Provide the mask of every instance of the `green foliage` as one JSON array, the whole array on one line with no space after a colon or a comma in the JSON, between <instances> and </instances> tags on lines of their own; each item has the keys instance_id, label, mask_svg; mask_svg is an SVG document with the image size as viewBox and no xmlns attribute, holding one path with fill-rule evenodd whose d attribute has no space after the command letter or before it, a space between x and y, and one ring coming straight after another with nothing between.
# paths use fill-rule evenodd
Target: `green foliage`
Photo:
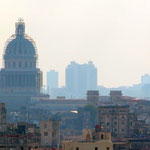
<instances>
[{"instance_id":1,"label":"green foliage","mask_svg":"<svg viewBox=\"0 0 150 150\"><path fill-rule=\"evenodd\" d=\"M85 111L89 111L91 115L91 118L92 126L93 128L96 124L98 119L98 107L97 107L93 105L87 105L83 107L84 112Z\"/></svg>"},{"instance_id":2,"label":"green foliage","mask_svg":"<svg viewBox=\"0 0 150 150\"><path fill-rule=\"evenodd\" d=\"M53 115L52 118L57 121L61 121L61 113L57 113Z\"/></svg>"}]
</instances>

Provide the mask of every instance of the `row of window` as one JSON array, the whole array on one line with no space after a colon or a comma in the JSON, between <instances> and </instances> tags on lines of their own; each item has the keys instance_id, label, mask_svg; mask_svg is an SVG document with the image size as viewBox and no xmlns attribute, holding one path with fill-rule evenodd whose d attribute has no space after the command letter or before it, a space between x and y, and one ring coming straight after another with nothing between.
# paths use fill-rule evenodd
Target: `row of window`
<instances>
[{"instance_id":1,"label":"row of window","mask_svg":"<svg viewBox=\"0 0 150 150\"><path fill-rule=\"evenodd\" d=\"M116 116L114 117L115 119L119 118L121 118ZM108 114L107 118L111 117L113 116L109 116ZM126 118L124 117L126 116L122 116L122 119Z\"/></svg>"},{"instance_id":2,"label":"row of window","mask_svg":"<svg viewBox=\"0 0 150 150\"><path fill-rule=\"evenodd\" d=\"M76 147L76 150L82 150L78 147ZM106 147L106 150L110 150L110 147ZM93 150L99 150L98 147L94 147L96 148Z\"/></svg>"},{"instance_id":3,"label":"row of window","mask_svg":"<svg viewBox=\"0 0 150 150\"><path fill-rule=\"evenodd\" d=\"M31 54L29 55L34 54L34 51L32 50L23 50L22 52L21 48L21 46L19 51L15 50L17 49L9 50L8 54L10 55L13 54L11 55L16 55L18 51L18 54L26 54L24 55Z\"/></svg>"},{"instance_id":4,"label":"row of window","mask_svg":"<svg viewBox=\"0 0 150 150\"><path fill-rule=\"evenodd\" d=\"M28 67L32 68L34 65L34 63L32 62L28 62L22 63L21 61L17 63L15 62L12 63L12 65L9 61L6 65L9 69L11 67L16 68L18 66L20 68L25 67L23 68L28 68Z\"/></svg>"},{"instance_id":5,"label":"row of window","mask_svg":"<svg viewBox=\"0 0 150 150\"><path fill-rule=\"evenodd\" d=\"M110 124L110 122L105 123L107 124L108 127ZM117 125L117 122L114 122L115 125ZM124 122L122 122L122 125L124 125Z\"/></svg>"},{"instance_id":6,"label":"row of window","mask_svg":"<svg viewBox=\"0 0 150 150\"><path fill-rule=\"evenodd\" d=\"M100 110L99 113L117 113L121 112L128 113L128 110Z\"/></svg>"},{"instance_id":7,"label":"row of window","mask_svg":"<svg viewBox=\"0 0 150 150\"><path fill-rule=\"evenodd\" d=\"M121 131L124 132L126 130L122 129ZM115 132L117 132L117 129L114 129Z\"/></svg>"},{"instance_id":8,"label":"row of window","mask_svg":"<svg viewBox=\"0 0 150 150\"><path fill-rule=\"evenodd\" d=\"M56 132L52 132L52 136L55 137L56 136ZM44 132L44 136L48 136L48 132Z\"/></svg>"}]
</instances>

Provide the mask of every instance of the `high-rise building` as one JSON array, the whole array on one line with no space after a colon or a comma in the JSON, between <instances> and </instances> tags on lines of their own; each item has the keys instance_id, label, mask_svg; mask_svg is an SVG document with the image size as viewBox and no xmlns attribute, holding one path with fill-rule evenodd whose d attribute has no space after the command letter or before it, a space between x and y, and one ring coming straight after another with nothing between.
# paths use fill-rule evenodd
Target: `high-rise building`
<instances>
[{"instance_id":1,"label":"high-rise building","mask_svg":"<svg viewBox=\"0 0 150 150\"><path fill-rule=\"evenodd\" d=\"M146 74L142 76L141 78L141 82L142 86L144 84L150 84L150 75L148 74Z\"/></svg>"},{"instance_id":2,"label":"high-rise building","mask_svg":"<svg viewBox=\"0 0 150 150\"><path fill-rule=\"evenodd\" d=\"M7 103L7 107L9 105L17 107L18 104L27 104L32 96L38 96L40 95L40 91L42 84L42 73L38 67L37 69L37 54L36 47L35 43L32 38L25 34L25 25L24 21L20 19L16 24L16 29L15 34L13 34L7 42L4 51L4 58L3 56L4 62L4 68L1 69L0 74L0 101Z\"/></svg>"},{"instance_id":3,"label":"high-rise building","mask_svg":"<svg viewBox=\"0 0 150 150\"><path fill-rule=\"evenodd\" d=\"M76 97L78 98L85 97L87 90L96 90L97 88L97 69L93 63L91 61L87 63L89 64L79 64L75 62L71 62L71 64L67 66L66 71L66 87L70 95L70 97Z\"/></svg>"},{"instance_id":4,"label":"high-rise building","mask_svg":"<svg viewBox=\"0 0 150 150\"><path fill-rule=\"evenodd\" d=\"M49 70L51 71L47 72L47 86L48 92L51 96L51 90L54 89L58 88L58 72L57 72L54 70Z\"/></svg>"},{"instance_id":5,"label":"high-rise building","mask_svg":"<svg viewBox=\"0 0 150 150\"><path fill-rule=\"evenodd\" d=\"M142 85L141 90L142 94L141 92L143 98L148 99L150 99L150 75L146 74L145 75L141 77L141 85Z\"/></svg>"}]
</instances>

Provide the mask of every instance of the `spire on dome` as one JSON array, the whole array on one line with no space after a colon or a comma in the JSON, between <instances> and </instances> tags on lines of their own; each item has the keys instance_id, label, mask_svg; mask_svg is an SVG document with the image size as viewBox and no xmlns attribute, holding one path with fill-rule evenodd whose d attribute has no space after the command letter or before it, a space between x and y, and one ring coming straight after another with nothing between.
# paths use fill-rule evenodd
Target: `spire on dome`
<instances>
[{"instance_id":1,"label":"spire on dome","mask_svg":"<svg viewBox=\"0 0 150 150\"><path fill-rule=\"evenodd\" d=\"M16 21L16 35L24 35L25 33L25 24L22 18L19 18L17 23Z\"/></svg>"}]
</instances>

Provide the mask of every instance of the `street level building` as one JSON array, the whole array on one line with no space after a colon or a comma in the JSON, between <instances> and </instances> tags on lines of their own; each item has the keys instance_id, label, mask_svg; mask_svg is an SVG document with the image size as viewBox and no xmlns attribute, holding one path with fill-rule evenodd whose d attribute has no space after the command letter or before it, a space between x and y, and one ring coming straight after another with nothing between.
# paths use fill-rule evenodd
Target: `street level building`
<instances>
[{"instance_id":1,"label":"street level building","mask_svg":"<svg viewBox=\"0 0 150 150\"><path fill-rule=\"evenodd\" d=\"M97 135L98 133L98 138L97 140L93 139L92 132L91 134L88 130L84 140L82 141L64 141L62 145L63 146L63 150L113 150L113 144L111 140L111 133L109 132L98 132Z\"/></svg>"},{"instance_id":2,"label":"street level building","mask_svg":"<svg viewBox=\"0 0 150 150\"><path fill-rule=\"evenodd\" d=\"M4 103L0 103L0 132L5 132L6 130L6 113L5 104Z\"/></svg>"},{"instance_id":3,"label":"street level building","mask_svg":"<svg viewBox=\"0 0 150 150\"><path fill-rule=\"evenodd\" d=\"M41 146L46 147L58 147L60 143L60 126L59 122L53 120L50 120L46 121L42 121L40 122L40 126L41 142Z\"/></svg>"}]
</instances>

